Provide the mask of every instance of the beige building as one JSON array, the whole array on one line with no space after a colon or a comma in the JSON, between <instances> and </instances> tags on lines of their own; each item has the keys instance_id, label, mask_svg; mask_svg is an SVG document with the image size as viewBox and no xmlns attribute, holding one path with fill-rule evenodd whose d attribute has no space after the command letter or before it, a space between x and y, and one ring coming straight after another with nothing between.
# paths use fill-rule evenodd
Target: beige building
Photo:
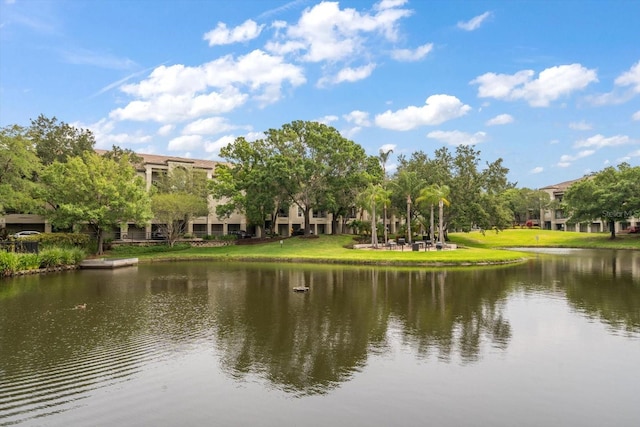
<instances>
[{"instance_id":1,"label":"beige building","mask_svg":"<svg viewBox=\"0 0 640 427\"><path fill-rule=\"evenodd\" d=\"M549 230L570 231L596 233L601 232L611 232L608 222L600 220L595 220L588 223L583 223L570 225L566 223L570 214L559 208L545 210L543 213L543 219L541 227ZM552 201L561 203L567 189L574 183L581 179L567 181L541 188L539 189L546 192L550 195ZM640 218L632 217L624 221L615 221L615 233L624 232L632 226L640 227Z\"/></svg>"},{"instance_id":2,"label":"beige building","mask_svg":"<svg viewBox=\"0 0 640 427\"><path fill-rule=\"evenodd\" d=\"M143 154L137 153L143 160L137 171L145 180L147 189L151 188L153 182L168 171L179 167L188 170L196 169L205 172L208 179L214 178L215 169L219 162L178 157ZM256 235L260 235L260 228L248 225L245 216L239 213L234 213L229 218L219 219L215 213L216 201L209 199L209 215L196 218L187 225L187 233L200 237L207 235L226 235L233 231L243 230ZM51 224L42 216L16 213L7 213L4 217L0 217L0 228L5 228L9 234L24 230L34 230L42 232L53 232ZM270 227L281 236L289 236L293 230L297 230L304 227L304 217L302 212L297 206L293 206L286 212L280 212L275 225ZM148 239L152 238L158 226L157 222L153 221L144 227L138 227L132 223L123 225L112 237L116 239ZM325 212L312 211L310 218L310 229L315 234L332 234L332 215ZM99 153L104 153L104 150L95 150Z\"/></svg>"}]
</instances>

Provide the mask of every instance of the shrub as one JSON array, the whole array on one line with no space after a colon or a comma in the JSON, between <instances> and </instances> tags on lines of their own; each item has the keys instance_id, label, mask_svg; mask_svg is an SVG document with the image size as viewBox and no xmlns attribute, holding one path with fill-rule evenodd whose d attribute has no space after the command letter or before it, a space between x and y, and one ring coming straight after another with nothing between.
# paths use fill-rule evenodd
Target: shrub
<instances>
[{"instance_id":1,"label":"shrub","mask_svg":"<svg viewBox=\"0 0 640 427\"><path fill-rule=\"evenodd\" d=\"M47 268L59 266L63 264L64 250L61 248L54 248L43 249L40 253L40 268Z\"/></svg>"},{"instance_id":2,"label":"shrub","mask_svg":"<svg viewBox=\"0 0 640 427\"><path fill-rule=\"evenodd\" d=\"M39 268L40 262L40 258L38 254L30 253L25 254L18 254L18 264L17 269L18 271L25 270L31 270Z\"/></svg>"},{"instance_id":3,"label":"shrub","mask_svg":"<svg viewBox=\"0 0 640 427\"><path fill-rule=\"evenodd\" d=\"M9 252L0 252L0 275L5 276L10 275L14 273L18 270L19 262L19 255L15 253Z\"/></svg>"},{"instance_id":4,"label":"shrub","mask_svg":"<svg viewBox=\"0 0 640 427\"><path fill-rule=\"evenodd\" d=\"M45 246L48 247L79 247L86 248L89 246L91 239L89 235L80 233L43 233L35 237Z\"/></svg>"}]
</instances>

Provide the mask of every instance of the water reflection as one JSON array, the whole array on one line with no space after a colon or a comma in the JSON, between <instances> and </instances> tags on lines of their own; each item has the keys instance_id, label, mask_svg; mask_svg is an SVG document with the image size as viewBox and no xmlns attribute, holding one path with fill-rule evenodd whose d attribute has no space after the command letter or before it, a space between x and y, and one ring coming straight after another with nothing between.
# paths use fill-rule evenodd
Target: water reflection
<instances>
[{"instance_id":1,"label":"water reflection","mask_svg":"<svg viewBox=\"0 0 640 427\"><path fill-rule=\"evenodd\" d=\"M539 294L565 300L578 315L603 322L614 333L637 339L640 329L640 253L608 251L603 253L569 251L561 256L544 255L518 266L472 269L433 270L276 265L241 265L198 262L155 265L112 271L87 271L18 278L0 282L0 410L0 426L72 410L100 389L127 383L151 368L194 351L209 351L226 376L237 383L257 379L292 396L326 395L363 372L373 356L385 355L399 344L424 363L440 362L477 367L488 352L508 353L515 333L507 306L516 297ZM293 286L310 286L309 293L292 293ZM76 305L87 303L87 309L75 309Z\"/></svg>"}]
</instances>

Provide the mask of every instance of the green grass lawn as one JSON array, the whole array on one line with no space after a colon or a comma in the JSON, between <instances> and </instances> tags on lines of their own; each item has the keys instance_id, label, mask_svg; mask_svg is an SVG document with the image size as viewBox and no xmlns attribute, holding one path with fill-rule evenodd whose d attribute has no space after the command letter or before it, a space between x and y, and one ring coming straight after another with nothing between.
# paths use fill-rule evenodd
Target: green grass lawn
<instances>
[{"instance_id":1,"label":"green grass lawn","mask_svg":"<svg viewBox=\"0 0 640 427\"><path fill-rule=\"evenodd\" d=\"M262 244L244 245L232 245L221 247L208 248L204 247L180 248L176 250L160 252L156 247L145 248L137 247L122 247L108 254L109 257L138 257L141 262L150 262L164 260L186 260L203 258L217 260L242 261L256 261L309 262L358 264L423 266L432 265L459 265L516 262L527 257L525 253L488 248L473 247L454 250L413 252L407 245L404 251L389 251L384 249L372 250L349 249L344 247L354 243L353 236L345 235L338 236L322 235L317 238L296 237L283 240L281 245L279 240Z\"/></svg>"},{"instance_id":2,"label":"green grass lawn","mask_svg":"<svg viewBox=\"0 0 640 427\"><path fill-rule=\"evenodd\" d=\"M605 232L600 234L521 229L509 229L497 233L490 231L483 235L479 232L465 233L450 233L451 242L464 246L456 250L430 251L413 252L408 245L404 251L372 250L359 250L347 248L354 243L352 235L322 235L316 238L295 237L281 240L275 239L269 242L249 245L232 245L220 247L190 247L186 245L180 245L173 249L163 246L135 247L124 246L108 253L107 257L119 258L126 257L137 257L142 262L206 259L222 261L273 261L307 263L329 263L411 266L472 265L495 264L521 261L529 257L527 253L500 249L511 247L564 247L589 248L640 249L640 235L621 235L613 242Z\"/></svg>"},{"instance_id":3,"label":"green grass lawn","mask_svg":"<svg viewBox=\"0 0 640 427\"><path fill-rule=\"evenodd\" d=\"M522 247L560 247L583 248L640 249L640 235L623 233L616 235L616 239L610 240L610 233L590 233L568 232L532 229L509 229L498 232L492 231L486 231L484 235L479 232L461 233L450 233L449 236L452 242L463 245L483 248Z\"/></svg>"}]
</instances>

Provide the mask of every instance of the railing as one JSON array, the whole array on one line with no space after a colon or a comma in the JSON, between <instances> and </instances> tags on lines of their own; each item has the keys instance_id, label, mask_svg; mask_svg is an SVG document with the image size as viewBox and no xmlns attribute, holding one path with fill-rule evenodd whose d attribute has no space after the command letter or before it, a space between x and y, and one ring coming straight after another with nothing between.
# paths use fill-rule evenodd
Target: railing
<instances>
[{"instance_id":1,"label":"railing","mask_svg":"<svg viewBox=\"0 0 640 427\"><path fill-rule=\"evenodd\" d=\"M0 242L0 250L5 252L28 253L39 253L39 241L23 241L17 240L15 241L4 241Z\"/></svg>"}]
</instances>

